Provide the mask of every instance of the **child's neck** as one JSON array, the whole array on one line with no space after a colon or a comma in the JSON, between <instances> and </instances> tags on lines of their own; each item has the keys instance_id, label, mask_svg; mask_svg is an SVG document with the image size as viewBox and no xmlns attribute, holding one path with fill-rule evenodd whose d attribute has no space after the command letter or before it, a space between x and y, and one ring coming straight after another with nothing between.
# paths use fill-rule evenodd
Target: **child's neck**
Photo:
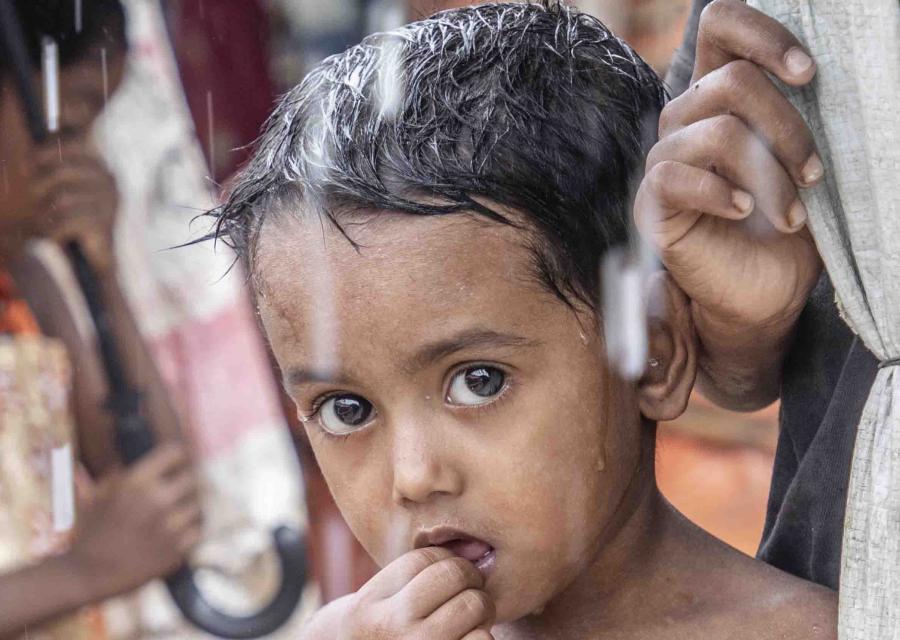
<instances>
[{"instance_id":1,"label":"child's neck","mask_svg":"<svg viewBox=\"0 0 900 640\"><path fill-rule=\"evenodd\" d=\"M579 577L541 611L507 624L495 626L493 633L497 640L574 640L604 638L642 638L655 637L647 629L665 627L667 620L680 618L690 606L697 567L704 563L699 556L711 551L721 554L721 544L689 522L670 505L660 493L651 474L640 474L649 477L641 486L628 489L632 496L625 496L617 521L613 522L592 562Z\"/></svg>"}]
</instances>

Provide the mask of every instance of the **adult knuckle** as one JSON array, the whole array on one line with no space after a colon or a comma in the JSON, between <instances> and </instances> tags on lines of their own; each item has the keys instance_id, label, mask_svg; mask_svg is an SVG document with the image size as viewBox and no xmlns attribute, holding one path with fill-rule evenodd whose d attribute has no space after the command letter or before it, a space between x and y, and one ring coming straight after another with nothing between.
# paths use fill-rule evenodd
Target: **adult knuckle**
<instances>
[{"instance_id":1,"label":"adult knuckle","mask_svg":"<svg viewBox=\"0 0 900 640\"><path fill-rule=\"evenodd\" d=\"M651 201L658 201L662 199L673 174L673 166L676 164L670 160L662 160L656 164L645 174L644 179L640 187L640 192L644 194L640 204L643 206L647 203L643 198L647 198ZM638 202L636 197L635 203L637 206ZM636 205L636 211L640 211Z\"/></svg>"},{"instance_id":2,"label":"adult knuckle","mask_svg":"<svg viewBox=\"0 0 900 640\"><path fill-rule=\"evenodd\" d=\"M664 160L665 160L668 147L667 144L658 143L652 147L648 153L645 164L645 175L650 173L655 166Z\"/></svg>"},{"instance_id":3,"label":"adult knuckle","mask_svg":"<svg viewBox=\"0 0 900 640\"><path fill-rule=\"evenodd\" d=\"M699 30L705 35L709 35L715 32L722 21L730 19L734 11L734 0L715 0L704 8L701 14L699 25Z\"/></svg>"},{"instance_id":4,"label":"adult knuckle","mask_svg":"<svg viewBox=\"0 0 900 640\"><path fill-rule=\"evenodd\" d=\"M731 61L722 67L720 73L723 80L720 85L720 91L723 92L726 98L734 99L746 94L747 90L752 90L757 84L759 77L759 72L758 68L754 63L744 59Z\"/></svg>"},{"instance_id":5,"label":"adult knuckle","mask_svg":"<svg viewBox=\"0 0 900 640\"><path fill-rule=\"evenodd\" d=\"M665 191L673 181L679 178L681 174L681 166L675 161L666 159L661 161L653 167L649 175L650 179L650 185L654 191L659 192Z\"/></svg>"},{"instance_id":6,"label":"adult knuckle","mask_svg":"<svg viewBox=\"0 0 900 640\"><path fill-rule=\"evenodd\" d=\"M709 119L707 133L709 143L718 151L730 152L734 150L734 146L740 143L743 138L744 128L739 118L730 114L722 114Z\"/></svg>"}]
</instances>

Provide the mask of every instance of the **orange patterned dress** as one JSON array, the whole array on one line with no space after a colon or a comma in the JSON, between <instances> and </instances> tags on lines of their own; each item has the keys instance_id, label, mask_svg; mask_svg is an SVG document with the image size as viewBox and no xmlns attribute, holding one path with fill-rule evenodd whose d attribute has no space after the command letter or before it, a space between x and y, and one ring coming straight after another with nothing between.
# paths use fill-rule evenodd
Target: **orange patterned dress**
<instances>
[{"instance_id":1,"label":"orange patterned dress","mask_svg":"<svg viewBox=\"0 0 900 640\"><path fill-rule=\"evenodd\" d=\"M24 302L17 298L9 277L0 271L0 573L8 572L65 550L70 540L75 516L73 468L74 464L74 429L69 404L71 373L66 350L59 341L41 335L36 323ZM40 628L29 629L28 640L103 640L106 636L102 620L96 609L88 608Z\"/></svg>"}]
</instances>

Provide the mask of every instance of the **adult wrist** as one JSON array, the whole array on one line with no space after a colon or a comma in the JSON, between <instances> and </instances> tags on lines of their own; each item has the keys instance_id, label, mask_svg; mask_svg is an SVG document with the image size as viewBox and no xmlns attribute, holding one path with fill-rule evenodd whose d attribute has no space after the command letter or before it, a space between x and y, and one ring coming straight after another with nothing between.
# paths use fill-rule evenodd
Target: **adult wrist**
<instances>
[{"instance_id":1,"label":"adult wrist","mask_svg":"<svg viewBox=\"0 0 900 640\"><path fill-rule=\"evenodd\" d=\"M731 358L745 353L749 356L759 356L778 351L791 341L802 308L786 312L782 315L764 320L746 321L738 318L717 316L695 306L692 314L696 333L700 341L701 350L707 351L711 355L720 355Z\"/></svg>"},{"instance_id":2,"label":"adult wrist","mask_svg":"<svg viewBox=\"0 0 900 640\"><path fill-rule=\"evenodd\" d=\"M103 599L109 596L102 587L102 578L96 568L79 553L76 547L54 558L55 563L53 567L54 572L67 592L73 607L80 607Z\"/></svg>"},{"instance_id":3,"label":"adult wrist","mask_svg":"<svg viewBox=\"0 0 900 640\"><path fill-rule=\"evenodd\" d=\"M781 373L782 364L793 339L799 313L792 317L786 317L779 320L765 323L742 323L734 320L727 321L715 318L695 316L695 328L698 338L698 387L702 393L715 403L730 410L747 411L759 409L776 400L780 393Z\"/></svg>"}]
</instances>

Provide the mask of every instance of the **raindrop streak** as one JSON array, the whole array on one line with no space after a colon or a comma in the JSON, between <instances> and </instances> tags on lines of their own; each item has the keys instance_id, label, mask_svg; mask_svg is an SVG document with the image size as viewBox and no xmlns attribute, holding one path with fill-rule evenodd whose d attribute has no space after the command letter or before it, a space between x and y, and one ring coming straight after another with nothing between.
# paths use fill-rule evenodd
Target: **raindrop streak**
<instances>
[{"instance_id":1,"label":"raindrop streak","mask_svg":"<svg viewBox=\"0 0 900 640\"><path fill-rule=\"evenodd\" d=\"M208 128L208 161L210 176L213 183L215 183L215 159L214 136L213 113L213 103L211 90L207 90L206 95L207 118Z\"/></svg>"},{"instance_id":2,"label":"raindrop streak","mask_svg":"<svg viewBox=\"0 0 900 640\"><path fill-rule=\"evenodd\" d=\"M332 271L329 264L327 242L323 229L322 243L314 242L308 256L310 264L316 264L318 268L314 269L310 279L311 299L318 301L313 310L313 317L309 319L309 331L313 347L311 355L315 369L334 375L338 368L337 346L337 320L333 296L334 286ZM320 214L322 225L328 224L324 214Z\"/></svg>"},{"instance_id":3,"label":"raindrop streak","mask_svg":"<svg viewBox=\"0 0 900 640\"><path fill-rule=\"evenodd\" d=\"M57 43L50 37L44 36L42 40L42 68L46 123L49 132L54 133L58 131L59 125L59 79L58 50Z\"/></svg>"},{"instance_id":4,"label":"raindrop streak","mask_svg":"<svg viewBox=\"0 0 900 640\"><path fill-rule=\"evenodd\" d=\"M108 71L107 50L103 46L100 50L101 61L104 107L105 107L108 100L108 91L109 87L108 76Z\"/></svg>"},{"instance_id":5,"label":"raindrop streak","mask_svg":"<svg viewBox=\"0 0 900 640\"><path fill-rule=\"evenodd\" d=\"M57 138L58 154L59 160L61 164L63 160L63 159L61 143L61 138Z\"/></svg>"},{"instance_id":6,"label":"raindrop streak","mask_svg":"<svg viewBox=\"0 0 900 640\"><path fill-rule=\"evenodd\" d=\"M376 98L378 102L379 113L382 118L391 119L395 117L402 103L404 91L403 48L403 41L396 37L388 37L382 42L378 61Z\"/></svg>"},{"instance_id":7,"label":"raindrop streak","mask_svg":"<svg viewBox=\"0 0 900 640\"><path fill-rule=\"evenodd\" d=\"M0 174L2 174L2 181L4 193L5 196L8 196L9 192L9 183L7 171L7 163L4 159L4 161L0 162Z\"/></svg>"},{"instance_id":8,"label":"raindrop streak","mask_svg":"<svg viewBox=\"0 0 900 640\"><path fill-rule=\"evenodd\" d=\"M607 354L610 364L625 380L635 380L642 375L648 351L647 338L646 313L643 292L644 281L640 260L636 260L624 249L609 250L603 261L602 272L602 308Z\"/></svg>"},{"instance_id":9,"label":"raindrop streak","mask_svg":"<svg viewBox=\"0 0 900 640\"><path fill-rule=\"evenodd\" d=\"M317 304L313 306L312 317L308 319L309 333L313 347L311 356L315 368L326 372L336 372L338 367L337 343L338 329L338 320L335 307L333 274L329 262L326 227L329 223L327 216L327 206L320 190L326 179L328 149L326 140L327 136L323 123L328 121L328 114L322 114L321 120L312 119L303 145L309 180L311 187L306 198L312 209L317 211L322 230L321 242L311 243L309 263L317 265L310 276L311 299L316 300Z\"/></svg>"},{"instance_id":10,"label":"raindrop streak","mask_svg":"<svg viewBox=\"0 0 900 640\"><path fill-rule=\"evenodd\" d=\"M83 26L82 21L82 0L74 0L74 13L75 29L76 33L80 34L82 30Z\"/></svg>"},{"instance_id":11,"label":"raindrop streak","mask_svg":"<svg viewBox=\"0 0 900 640\"><path fill-rule=\"evenodd\" d=\"M403 511L398 511L388 515L389 520L384 539L382 541L382 557L386 560L385 564L389 563L411 550L409 546L410 540L410 536L413 532L413 523L407 512Z\"/></svg>"},{"instance_id":12,"label":"raindrop streak","mask_svg":"<svg viewBox=\"0 0 900 640\"><path fill-rule=\"evenodd\" d=\"M604 258L601 267L602 298L601 302L608 362L626 380L637 380L644 372L649 349L647 324L648 304L644 296L646 284L650 275L658 268L658 259L649 245L641 241L639 233L634 223L634 217L629 215L629 237L636 239L635 244L610 250ZM643 149L648 150L656 140L657 120L647 113L642 119L640 132ZM633 180L629 187L628 210L633 210L636 191L640 184L640 180ZM650 307L658 306L659 301L652 300Z\"/></svg>"}]
</instances>

